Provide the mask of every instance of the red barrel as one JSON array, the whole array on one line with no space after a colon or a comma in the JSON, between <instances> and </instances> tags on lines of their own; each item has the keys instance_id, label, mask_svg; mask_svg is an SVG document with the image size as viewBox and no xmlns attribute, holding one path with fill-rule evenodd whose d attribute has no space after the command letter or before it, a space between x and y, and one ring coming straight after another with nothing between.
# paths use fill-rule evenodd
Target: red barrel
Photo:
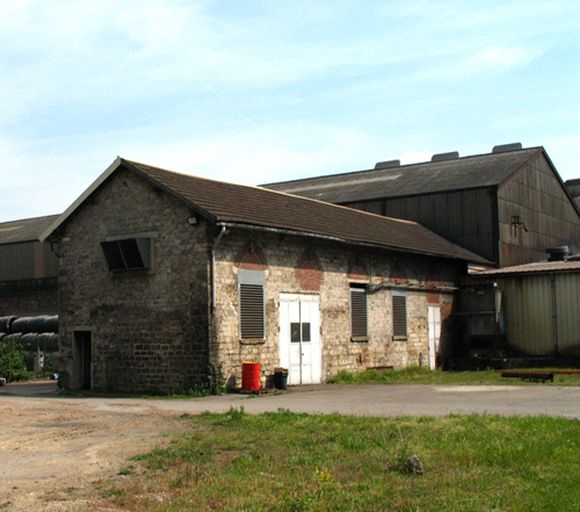
<instances>
[{"instance_id":1,"label":"red barrel","mask_svg":"<svg viewBox=\"0 0 580 512\"><path fill-rule=\"evenodd\" d=\"M242 366L242 390L247 391L258 392L260 388L260 363L254 362L244 362Z\"/></svg>"}]
</instances>

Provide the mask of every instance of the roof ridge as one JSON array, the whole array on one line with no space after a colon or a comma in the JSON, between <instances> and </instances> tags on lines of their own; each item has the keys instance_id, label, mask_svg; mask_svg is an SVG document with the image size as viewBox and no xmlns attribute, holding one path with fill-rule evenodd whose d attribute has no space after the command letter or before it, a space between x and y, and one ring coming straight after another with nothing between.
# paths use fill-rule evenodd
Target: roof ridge
<instances>
[{"instance_id":1,"label":"roof ridge","mask_svg":"<svg viewBox=\"0 0 580 512\"><path fill-rule=\"evenodd\" d=\"M286 185L297 182L303 182L320 179L337 177L338 176L345 176L358 175L366 173L383 171L388 172L392 172L402 168L425 165L449 164L449 162L461 161L466 159L482 157L490 155L506 155L511 153L528 151L533 150L543 150L543 146L533 146L520 149L516 149L499 153L483 153L461 156L452 160L448 160L415 162L387 168L379 169L374 168L370 169L365 169L354 171L339 172L335 173L301 178L278 182L265 183L259 186L266 187L280 185Z\"/></svg>"},{"instance_id":2,"label":"roof ridge","mask_svg":"<svg viewBox=\"0 0 580 512\"><path fill-rule=\"evenodd\" d=\"M158 167L127 159L121 157L121 160L131 165L138 165L181 176L194 179L200 179L216 183L224 184L230 186L241 187L261 191L270 194L276 194L286 196L296 200L313 202L324 205L326 207L348 210L350 212L388 220L406 224L418 225L418 223L414 221L387 216L364 211L345 206L332 203L312 198L310 198L282 191L270 189L257 185L248 185L229 182L201 176L188 174L184 172L180 172Z\"/></svg>"},{"instance_id":3,"label":"roof ridge","mask_svg":"<svg viewBox=\"0 0 580 512\"><path fill-rule=\"evenodd\" d=\"M276 229L306 236L326 237L350 244L377 246L383 249L423 254L443 258L448 258L488 264L486 259L446 239L414 221L392 218L318 200L294 195L257 186L236 184L165 169L118 157L41 235L39 240L45 240L53 235L87 199L99 189L114 173L123 168L149 181L154 187L158 187L190 206L191 210L215 223L249 224L253 226Z\"/></svg>"}]
</instances>

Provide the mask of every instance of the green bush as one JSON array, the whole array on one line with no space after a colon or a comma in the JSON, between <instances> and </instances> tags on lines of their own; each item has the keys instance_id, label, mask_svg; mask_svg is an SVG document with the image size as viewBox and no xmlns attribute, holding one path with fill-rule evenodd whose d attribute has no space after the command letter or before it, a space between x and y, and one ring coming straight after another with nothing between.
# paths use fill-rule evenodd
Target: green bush
<instances>
[{"instance_id":1,"label":"green bush","mask_svg":"<svg viewBox=\"0 0 580 512\"><path fill-rule=\"evenodd\" d=\"M0 342L0 377L4 377L9 381L26 380L29 375L26 366L21 347L13 341L8 342Z\"/></svg>"},{"instance_id":2,"label":"green bush","mask_svg":"<svg viewBox=\"0 0 580 512\"><path fill-rule=\"evenodd\" d=\"M46 355L44 361L44 366L42 371L42 375L49 376L59 371L60 369L60 365L59 360L55 357L50 355Z\"/></svg>"}]
</instances>

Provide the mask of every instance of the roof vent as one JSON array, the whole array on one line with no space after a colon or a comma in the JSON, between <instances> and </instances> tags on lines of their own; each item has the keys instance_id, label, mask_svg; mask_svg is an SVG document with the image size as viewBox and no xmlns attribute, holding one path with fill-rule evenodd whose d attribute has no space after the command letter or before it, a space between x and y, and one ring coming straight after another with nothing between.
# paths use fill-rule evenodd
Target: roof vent
<instances>
[{"instance_id":1,"label":"roof vent","mask_svg":"<svg viewBox=\"0 0 580 512\"><path fill-rule=\"evenodd\" d=\"M384 169L388 168L399 167L400 165L400 160L396 159L398 160L393 160L378 162L376 163L374 168L375 170L380 169Z\"/></svg>"},{"instance_id":2,"label":"roof vent","mask_svg":"<svg viewBox=\"0 0 580 512\"><path fill-rule=\"evenodd\" d=\"M523 149L522 148L522 144L519 142L515 143L512 143L494 146L492 150L492 153L500 153L514 151Z\"/></svg>"},{"instance_id":3,"label":"roof vent","mask_svg":"<svg viewBox=\"0 0 580 512\"><path fill-rule=\"evenodd\" d=\"M554 247L546 249L546 251L549 255L548 261L564 261L568 258L569 254L569 246L557 246L559 247Z\"/></svg>"},{"instance_id":4,"label":"roof vent","mask_svg":"<svg viewBox=\"0 0 580 512\"><path fill-rule=\"evenodd\" d=\"M458 159L459 157L459 152L455 151L451 152L435 154L432 156L431 161L434 162L450 160Z\"/></svg>"}]
</instances>

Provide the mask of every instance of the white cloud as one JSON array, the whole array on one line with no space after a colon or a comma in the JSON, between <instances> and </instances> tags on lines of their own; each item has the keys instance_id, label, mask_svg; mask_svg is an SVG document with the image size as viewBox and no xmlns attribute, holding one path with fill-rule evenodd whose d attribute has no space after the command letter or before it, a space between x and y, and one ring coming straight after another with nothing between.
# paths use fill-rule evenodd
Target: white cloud
<instances>
[{"instance_id":1,"label":"white cloud","mask_svg":"<svg viewBox=\"0 0 580 512\"><path fill-rule=\"evenodd\" d=\"M123 157L177 171L209 178L251 185L294 178L371 167L380 141L355 130L339 129L319 124L298 123L276 124L240 131L219 132L201 136L164 139L161 134L139 130L131 134L109 133L99 141L91 141L90 136L80 135L60 142L68 150L66 157L58 146L53 152L34 153L21 147L17 152L20 156L12 159L6 168L13 173L11 179L4 182L2 193L7 200L0 202L0 220L62 212L119 154ZM0 157L5 156L0 143ZM317 134L316 140L312 140L312 132ZM21 174L14 173L15 169L22 169Z\"/></svg>"},{"instance_id":2,"label":"white cloud","mask_svg":"<svg viewBox=\"0 0 580 512\"><path fill-rule=\"evenodd\" d=\"M0 3L0 110L0 184L4 198L0 205L0 219L18 210L24 215L55 212L67 206L118 154L163 166L239 182L252 183L372 167L376 161L398 157L405 163L428 160L434 151L419 148L451 144L451 148L481 144L483 125L470 141L457 113L463 91L456 92L466 80L517 70L523 73L559 44L560 36L574 31L580 3L563 0L535 2L533 10L524 0L488 4L465 2L396 1L380 4L347 2L252 2L245 4L207 1L109 0L68 2L31 0ZM494 115L487 136L496 135L499 118L510 120L505 130L514 131L515 117L507 111Z\"/></svg>"},{"instance_id":3,"label":"white cloud","mask_svg":"<svg viewBox=\"0 0 580 512\"><path fill-rule=\"evenodd\" d=\"M465 68L474 72L484 72L488 71L495 72L499 72L506 71L514 67L523 65L528 63L540 54L538 51L534 52L521 47L507 47L489 46L468 57L465 61Z\"/></svg>"}]
</instances>

